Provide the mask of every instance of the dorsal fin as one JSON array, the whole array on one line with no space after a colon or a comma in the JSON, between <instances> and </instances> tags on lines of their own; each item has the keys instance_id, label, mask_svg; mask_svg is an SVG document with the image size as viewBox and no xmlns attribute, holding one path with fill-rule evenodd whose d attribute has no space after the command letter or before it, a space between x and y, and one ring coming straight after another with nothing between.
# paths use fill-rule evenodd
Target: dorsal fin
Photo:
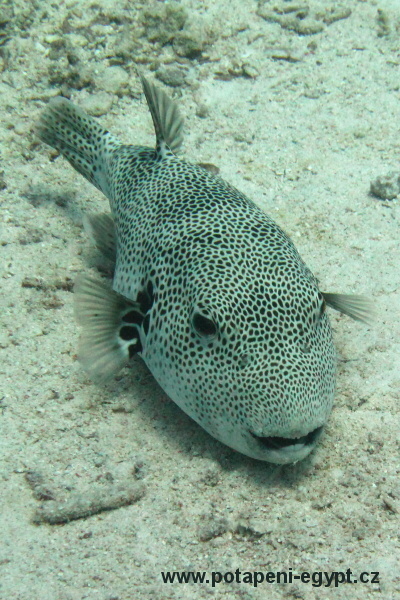
<instances>
[{"instance_id":1,"label":"dorsal fin","mask_svg":"<svg viewBox=\"0 0 400 600\"><path fill-rule=\"evenodd\" d=\"M142 76L140 76L141 81L148 106L151 113L156 135L157 143L157 148L164 159L168 153L168 149L176 153L182 145L183 137L183 119L180 114L177 105L169 98L165 92L155 86Z\"/></svg>"}]
</instances>

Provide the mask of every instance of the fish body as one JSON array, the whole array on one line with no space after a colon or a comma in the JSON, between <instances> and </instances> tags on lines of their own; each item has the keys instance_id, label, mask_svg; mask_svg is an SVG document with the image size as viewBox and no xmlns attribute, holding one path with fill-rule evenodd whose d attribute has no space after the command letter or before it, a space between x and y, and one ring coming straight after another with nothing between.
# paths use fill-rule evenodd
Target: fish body
<instances>
[{"instance_id":1,"label":"fish body","mask_svg":"<svg viewBox=\"0 0 400 600\"><path fill-rule=\"evenodd\" d=\"M215 175L176 156L182 139L182 120L175 104L160 90L142 78L144 90L156 130L156 149L123 144L67 99L59 98L50 103L39 121L38 134L43 141L59 150L70 163L109 198L112 216L89 217L89 226L102 253L116 264L112 284L84 275L76 285L76 312L83 331L79 357L91 376L101 382L115 373L137 352L170 398L215 438L250 457L280 464L294 462L307 456L314 447L331 410L335 392L337 360L326 303L362 321L368 313L368 303L361 297L321 293L317 281L284 231L246 196Z\"/></svg>"}]
</instances>

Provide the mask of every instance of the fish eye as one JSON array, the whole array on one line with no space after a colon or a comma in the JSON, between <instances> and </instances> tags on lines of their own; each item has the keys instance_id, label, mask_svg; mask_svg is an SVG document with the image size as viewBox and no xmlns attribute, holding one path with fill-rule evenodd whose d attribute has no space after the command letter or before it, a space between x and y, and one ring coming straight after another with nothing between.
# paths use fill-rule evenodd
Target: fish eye
<instances>
[{"instance_id":1,"label":"fish eye","mask_svg":"<svg viewBox=\"0 0 400 600\"><path fill-rule=\"evenodd\" d=\"M196 333L202 337L210 337L215 335L217 331L217 327L215 323L209 318L200 313L194 313L192 319L193 328L195 329Z\"/></svg>"}]
</instances>

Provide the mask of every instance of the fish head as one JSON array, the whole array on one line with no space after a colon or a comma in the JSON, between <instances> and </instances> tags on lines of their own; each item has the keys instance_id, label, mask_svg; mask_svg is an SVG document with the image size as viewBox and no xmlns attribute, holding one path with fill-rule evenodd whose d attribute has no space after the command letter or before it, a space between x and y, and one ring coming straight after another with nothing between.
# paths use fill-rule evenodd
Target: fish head
<instances>
[{"instance_id":1,"label":"fish head","mask_svg":"<svg viewBox=\"0 0 400 600\"><path fill-rule=\"evenodd\" d=\"M314 447L331 410L335 391L336 356L329 319L325 312L325 303L314 278L301 261L271 263L262 256L252 260L242 254L228 261L226 255L210 260L202 254L194 260L186 260L186 268L175 283L171 278L157 291L155 306L157 341L152 345L150 337L144 345L143 356L156 378L171 398L208 432L223 443L250 457L280 464L295 462L307 456Z\"/></svg>"}]
</instances>

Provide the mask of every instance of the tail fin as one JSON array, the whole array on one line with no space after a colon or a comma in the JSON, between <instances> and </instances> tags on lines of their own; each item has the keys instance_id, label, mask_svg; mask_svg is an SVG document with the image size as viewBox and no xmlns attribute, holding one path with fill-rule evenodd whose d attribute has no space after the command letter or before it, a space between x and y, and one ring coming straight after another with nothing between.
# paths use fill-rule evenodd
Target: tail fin
<instances>
[{"instance_id":1,"label":"tail fin","mask_svg":"<svg viewBox=\"0 0 400 600\"><path fill-rule=\"evenodd\" d=\"M45 143L59 151L70 163L74 168L108 197L109 193L108 161L113 151L122 144L98 123L81 109L65 98L57 97L50 102L42 114L36 129L38 137Z\"/></svg>"}]
</instances>

